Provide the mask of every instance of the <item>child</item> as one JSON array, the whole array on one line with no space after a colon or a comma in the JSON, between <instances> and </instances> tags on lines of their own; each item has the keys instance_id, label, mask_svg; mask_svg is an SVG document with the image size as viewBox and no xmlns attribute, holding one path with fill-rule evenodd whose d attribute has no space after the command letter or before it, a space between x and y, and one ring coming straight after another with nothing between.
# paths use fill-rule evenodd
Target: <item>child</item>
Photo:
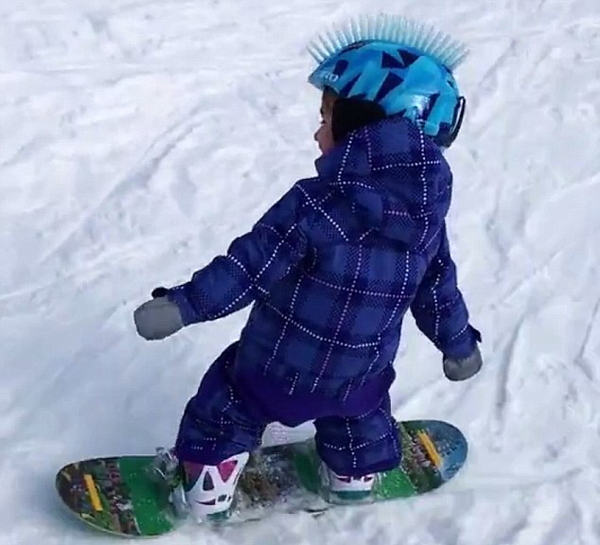
<instances>
[{"instance_id":1,"label":"child","mask_svg":"<svg viewBox=\"0 0 600 545\"><path fill-rule=\"evenodd\" d=\"M314 420L323 481L333 501L368 498L376 474L399 465L401 449L390 407L389 389L395 377L394 364L404 314L410 309L420 329L444 355L443 368L449 380L464 380L476 374L483 363L477 346L481 335L469 324L467 309L457 285L456 272L450 254L445 219L450 204L452 173L441 151L452 143L459 130L465 105L451 72L464 56L464 49L446 37L436 42L426 27L393 17L355 20L335 38L311 47L319 66L308 80L322 91L321 126L314 135L323 155L316 161L317 177L300 181L271 208L250 232L233 241L226 256L218 256L183 285L155 290L153 298L135 311L136 330L146 339L162 339L191 324L219 318L255 303L241 337L213 363L184 411L174 452L183 466L185 497L197 520L228 512L237 480L252 450L258 447L267 423L276 421L291 427Z\"/></svg>"}]
</instances>

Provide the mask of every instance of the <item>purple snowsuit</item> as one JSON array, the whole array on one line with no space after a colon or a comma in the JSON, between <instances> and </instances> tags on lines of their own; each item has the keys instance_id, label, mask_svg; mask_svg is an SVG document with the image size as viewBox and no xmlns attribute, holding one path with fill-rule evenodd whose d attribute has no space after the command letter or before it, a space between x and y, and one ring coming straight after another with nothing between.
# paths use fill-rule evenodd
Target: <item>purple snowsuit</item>
<instances>
[{"instance_id":1,"label":"purple snowsuit","mask_svg":"<svg viewBox=\"0 0 600 545\"><path fill-rule=\"evenodd\" d=\"M451 201L452 173L439 148L411 123L398 115L353 132L329 154L316 160L318 177L298 181L248 233L233 241L227 253L194 274L190 282L169 290L168 297L178 305L185 324L217 319L254 303L250 316L238 342L226 349L204 376L198 392L188 403L182 420L175 449L180 459L213 465L229 456L256 448L267 423L275 421L292 426L314 419L317 447L321 458L338 474L357 476L392 468L399 462L400 448L391 413L388 390L395 377L393 362L397 352L404 315L410 309L420 330L449 358L469 357L481 337L469 323L467 309L457 285L455 266L450 255L445 219Z\"/></svg>"}]
</instances>

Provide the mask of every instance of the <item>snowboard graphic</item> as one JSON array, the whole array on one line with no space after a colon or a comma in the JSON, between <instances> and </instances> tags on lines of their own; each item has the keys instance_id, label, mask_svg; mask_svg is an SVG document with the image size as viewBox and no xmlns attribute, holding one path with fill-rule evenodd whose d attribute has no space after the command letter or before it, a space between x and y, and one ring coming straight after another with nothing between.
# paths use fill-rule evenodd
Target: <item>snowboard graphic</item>
<instances>
[{"instance_id":1,"label":"snowboard graphic","mask_svg":"<svg viewBox=\"0 0 600 545\"><path fill-rule=\"evenodd\" d=\"M83 521L99 530L127 537L143 537L158 536L172 531L183 522L176 517L169 499L169 491L155 483L150 477L148 471L155 456L124 456L85 460L66 465L56 475L56 488L64 504ZM318 471L319 463L313 439L301 442L262 448L253 454L240 479L231 516L226 524L260 519L274 512L309 512L316 515L340 506L328 503L321 488ZM468 449L466 439L457 428L445 422L430 420L398 422L403 454L401 466L378 476L371 501L376 502L415 496L434 490L452 478L465 462Z\"/></svg>"}]
</instances>

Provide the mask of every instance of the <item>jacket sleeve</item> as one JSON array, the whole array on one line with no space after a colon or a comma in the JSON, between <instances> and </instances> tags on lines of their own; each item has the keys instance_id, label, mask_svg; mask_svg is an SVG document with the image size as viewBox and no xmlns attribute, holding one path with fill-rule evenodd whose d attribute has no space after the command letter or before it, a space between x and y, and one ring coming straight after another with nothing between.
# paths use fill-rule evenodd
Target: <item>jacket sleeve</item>
<instances>
[{"instance_id":1,"label":"jacket sleeve","mask_svg":"<svg viewBox=\"0 0 600 545\"><path fill-rule=\"evenodd\" d=\"M296 266L307 253L307 241L299 224L300 205L296 192L290 191L265 214L252 230L232 242L226 254L215 258L208 265L194 273L190 281L169 290L167 295L169 299L177 304L185 325L221 318L245 307L262 294L266 294L272 286L286 275L290 269Z\"/></svg>"},{"instance_id":2,"label":"jacket sleeve","mask_svg":"<svg viewBox=\"0 0 600 545\"><path fill-rule=\"evenodd\" d=\"M477 343L481 341L481 334L469 324L469 314L462 295L457 285L456 267L451 257L448 238L444 224L441 233L441 242L437 253L431 262L411 304L411 311L415 319L417 326L447 358L462 359L471 355Z\"/></svg>"}]
</instances>

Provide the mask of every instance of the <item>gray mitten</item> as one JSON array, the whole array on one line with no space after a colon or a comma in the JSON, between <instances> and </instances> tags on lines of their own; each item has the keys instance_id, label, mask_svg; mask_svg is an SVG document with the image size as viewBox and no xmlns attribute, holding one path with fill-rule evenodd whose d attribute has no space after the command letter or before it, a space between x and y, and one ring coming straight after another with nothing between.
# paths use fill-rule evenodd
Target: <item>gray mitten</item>
<instances>
[{"instance_id":1,"label":"gray mitten","mask_svg":"<svg viewBox=\"0 0 600 545\"><path fill-rule=\"evenodd\" d=\"M183 322L177 305L164 297L157 297L143 304L134 311L134 319L137 331L140 336L147 340L160 340L173 334L183 327Z\"/></svg>"},{"instance_id":2,"label":"gray mitten","mask_svg":"<svg viewBox=\"0 0 600 545\"><path fill-rule=\"evenodd\" d=\"M479 372L483 363L481 354L479 348L476 346L472 354L466 358L460 359L444 358L443 363L443 370L446 377L452 381L461 381L469 379Z\"/></svg>"}]
</instances>

